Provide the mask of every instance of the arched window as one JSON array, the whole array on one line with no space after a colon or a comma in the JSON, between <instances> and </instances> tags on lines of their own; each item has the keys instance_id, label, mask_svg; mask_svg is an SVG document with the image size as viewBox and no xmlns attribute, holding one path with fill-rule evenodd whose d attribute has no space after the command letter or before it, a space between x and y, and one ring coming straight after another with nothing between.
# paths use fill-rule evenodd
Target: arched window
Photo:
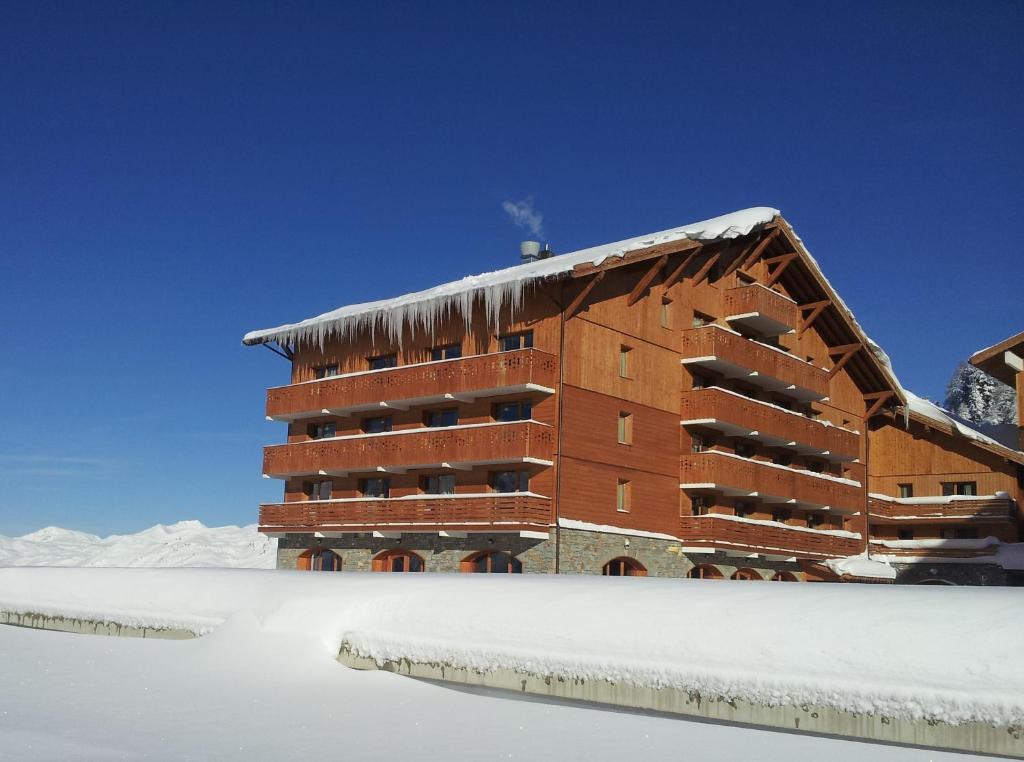
<instances>
[{"instance_id":1,"label":"arched window","mask_svg":"<svg viewBox=\"0 0 1024 762\"><path fill-rule=\"evenodd\" d=\"M740 568L742 569L737 569L731 577L732 580L755 581L764 581L764 578L759 573L752 569L746 568Z\"/></svg>"},{"instance_id":2,"label":"arched window","mask_svg":"<svg viewBox=\"0 0 1024 762\"><path fill-rule=\"evenodd\" d=\"M461 572L478 573L522 573L522 563L510 553L505 551L483 551L470 555L459 564Z\"/></svg>"},{"instance_id":3,"label":"arched window","mask_svg":"<svg viewBox=\"0 0 1024 762\"><path fill-rule=\"evenodd\" d=\"M771 581L794 582L799 581L795 574L787 571L778 571L771 577Z\"/></svg>"},{"instance_id":4,"label":"arched window","mask_svg":"<svg viewBox=\"0 0 1024 762\"><path fill-rule=\"evenodd\" d=\"M325 549L311 549L301 553L297 560L296 568L300 570L325 571L341 571L342 567L342 562L341 557L331 550Z\"/></svg>"},{"instance_id":5,"label":"arched window","mask_svg":"<svg viewBox=\"0 0 1024 762\"><path fill-rule=\"evenodd\" d=\"M605 564L602 570L602 574L606 576L647 576L647 571L645 567L634 559L626 557L618 557Z\"/></svg>"},{"instance_id":6,"label":"arched window","mask_svg":"<svg viewBox=\"0 0 1024 762\"><path fill-rule=\"evenodd\" d=\"M702 564L692 567L687 575L688 578L695 579L723 579L724 577L720 570L716 566L709 564Z\"/></svg>"},{"instance_id":7,"label":"arched window","mask_svg":"<svg viewBox=\"0 0 1024 762\"><path fill-rule=\"evenodd\" d=\"M412 552L401 549L394 549L380 554L372 560L372 570L376 572L421 572L425 570L424 560L418 555Z\"/></svg>"}]
</instances>

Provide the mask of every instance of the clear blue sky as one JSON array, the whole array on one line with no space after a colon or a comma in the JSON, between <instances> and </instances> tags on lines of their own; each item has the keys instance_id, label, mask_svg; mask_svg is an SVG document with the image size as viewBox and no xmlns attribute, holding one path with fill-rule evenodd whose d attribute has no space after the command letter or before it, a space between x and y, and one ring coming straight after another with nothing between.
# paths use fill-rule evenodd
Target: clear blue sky
<instances>
[{"instance_id":1,"label":"clear blue sky","mask_svg":"<svg viewBox=\"0 0 1024 762\"><path fill-rule=\"evenodd\" d=\"M264 389L287 381L287 363L264 349L241 347L242 333L513 263L522 234L501 210L503 201L533 197L556 252L611 241L755 205L781 207L869 333L887 348L906 386L938 398L957 361L1023 327L1021 247L1024 91L1024 6L1020 3L648 3L511 4L381 3L51 3L5 2L0 17L0 316L4 328L0 365L0 534L19 534L51 523L107 534L195 517L209 524L254 522L259 502L280 498L280 484L260 477L261 446L283 439L284 428L263 420Z\"/></svg>"}]
</instances>

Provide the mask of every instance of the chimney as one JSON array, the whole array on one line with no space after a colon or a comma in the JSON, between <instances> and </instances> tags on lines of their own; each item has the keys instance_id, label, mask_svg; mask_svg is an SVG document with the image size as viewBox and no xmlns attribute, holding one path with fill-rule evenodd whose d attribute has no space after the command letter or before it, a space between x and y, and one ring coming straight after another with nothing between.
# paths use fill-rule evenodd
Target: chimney
<instances>
[{"instance_id":1,"label":"chimney","mask_svg":"<svg viewBox=\"0 0 1024 762\"><path fill-rule=\"evenodd\" d=\"M540 253L541 247L539 242L527 240L520 243L521 256L521 260L525 263L533 262L540 258Z\"/></svg>"}]
</instances>

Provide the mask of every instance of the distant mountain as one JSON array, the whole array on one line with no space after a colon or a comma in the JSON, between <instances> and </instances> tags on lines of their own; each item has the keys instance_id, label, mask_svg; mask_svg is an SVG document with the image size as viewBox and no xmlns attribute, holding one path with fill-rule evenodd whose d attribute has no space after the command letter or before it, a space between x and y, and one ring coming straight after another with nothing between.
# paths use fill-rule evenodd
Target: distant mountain
<instances>
[{"instance_id":1,"label":"distant mountain","mask_svg":"<svg viewBox=\"0 0 1024 762\"><path fill-rule=\"evenodd\" d=\"M1013 389L968 363L961 363L956 369L947 386L946 398L943 406L959 418L971 423L993 426L999 426L1016 423L1015 394Z\"/></svg>"},{"instance_id":2,"label":"distant mountain","mask_svg":"<svg viewBox=\"0 0 1024 762\"><path fill-rule=\"evenodd\" d=\"M0 566L79 566L102 567L198 567L275 568L277 539L270 539L256 531L255 525L243 526L206 527L199 521L183 521L172 525L157 525L138 533L101 538L95 535L57 527L48 527L20 537L10 538L0 535Z\"/></svg>"}]
</instances>

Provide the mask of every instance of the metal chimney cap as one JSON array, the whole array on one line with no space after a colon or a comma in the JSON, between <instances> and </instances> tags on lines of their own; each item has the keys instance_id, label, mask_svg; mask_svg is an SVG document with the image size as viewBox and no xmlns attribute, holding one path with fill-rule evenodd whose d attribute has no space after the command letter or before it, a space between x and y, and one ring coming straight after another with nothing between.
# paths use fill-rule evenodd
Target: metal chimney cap
<instances>
[{"instance_id":1,"label":"metal chimney cap","mask_svg":"<svg viewBox=\"0 0 1024 762\"><path fill-rule=\"evenodd\" d=\"M521 258L526 261L532 261L538 258L541 248L540 242L528 240L520 243Z\"/></svg>"}]
</instances>

